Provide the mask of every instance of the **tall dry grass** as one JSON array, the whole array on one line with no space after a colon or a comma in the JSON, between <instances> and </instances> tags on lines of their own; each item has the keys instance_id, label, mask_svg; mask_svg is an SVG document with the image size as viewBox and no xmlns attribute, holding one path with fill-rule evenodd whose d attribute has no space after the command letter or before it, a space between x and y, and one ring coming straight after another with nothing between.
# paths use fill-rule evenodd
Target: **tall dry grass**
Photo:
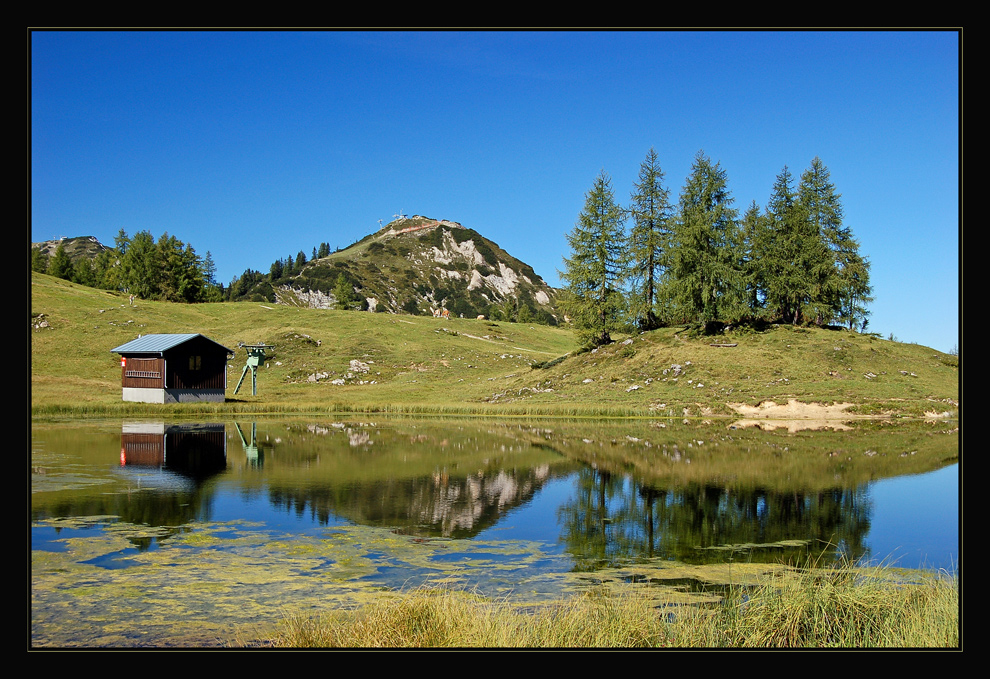
<instances>
[{"instance_id":1,"label":"tall dry grass","mask_svg":"<svg viewBox=\"0 0 990 679\"><path fill-rule=\"evenodd\" d=\"M640 594L614 594L602 588L552 604L523 609L506 601L492 601L466 593L443 590L424 590L388 596L355 611L334 611L315 618L291 617L283 620L280 633L270 642L274 647L421 648L748 648L952 648L960 646L958 581L953 575L926 573L908 582L886 566L871 570L848 568L791 570L751 588L740 588L716 606L675 605L648 588Z\"/></svg>"}]
</instances>

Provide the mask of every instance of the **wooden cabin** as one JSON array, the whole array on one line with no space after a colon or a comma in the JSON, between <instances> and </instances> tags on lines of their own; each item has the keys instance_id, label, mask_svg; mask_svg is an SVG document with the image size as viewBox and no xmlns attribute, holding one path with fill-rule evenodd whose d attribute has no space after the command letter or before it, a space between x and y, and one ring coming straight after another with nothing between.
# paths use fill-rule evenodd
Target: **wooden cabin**
<instances>
[{"instance_id":1,"label":"wooden cabin","mask_svg":"<svg viewBox=\"0 0 990 679\"><path fill-rule=\"evenodd\" d=\"M121 355L122 395L124 401L155 403L173 403L202 401L221 402L225 401L227 362L233 355L233 351L200 334L148 334L110 350Z\"/></svg>"}]
</instances>

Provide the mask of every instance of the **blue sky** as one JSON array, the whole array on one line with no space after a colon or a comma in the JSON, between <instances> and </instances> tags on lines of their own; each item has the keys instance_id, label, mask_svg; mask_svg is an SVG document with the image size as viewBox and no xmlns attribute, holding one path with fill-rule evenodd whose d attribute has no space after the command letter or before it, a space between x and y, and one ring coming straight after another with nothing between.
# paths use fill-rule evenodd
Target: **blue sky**
<instances>
[{"instance_id":1,"label":"blue sky","mask_svg":"<svg viewBox=\"0 0 990 679\"><path fill-rule=\"evenodd\" d=\"M31 241L91 235L111 246L119 230L173 235L215 261L218 280L226 284L249 267L266 273L272 262L318 246L345 247L402 213L457 221L486 235L556 286L567 239L598 172L609 173L618 202L626 203L648 149L655 148L675 203L699 150L724 168L740 216L753 201L765 208L776 177L786 165L796 180L817 155L842 198L845 219L872 265L874 296L868 330L947 351L958 348L960 320L960 35L957 31L579 32L114 32L35 31L30 34Z\"/></svg>"}]
</instances>

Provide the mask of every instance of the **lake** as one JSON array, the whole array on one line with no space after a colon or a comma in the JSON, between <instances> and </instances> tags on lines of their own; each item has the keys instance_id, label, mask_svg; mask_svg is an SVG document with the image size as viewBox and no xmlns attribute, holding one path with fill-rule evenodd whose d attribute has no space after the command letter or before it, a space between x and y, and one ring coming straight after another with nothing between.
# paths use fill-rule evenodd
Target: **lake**
<instances>
[{"instance_id":1,"label":"lake","mask_svg":"<svg viewBox=\"0 0 990 679\"><path fill-rule=\"evenodd\" d=\"M687 598L716 596L722 588L749 581L773 563L885 562L899 567L957 570L959 558L959 442L955 422L856 422L825 431L806 430L800 422L757 427L727 420L634 420L422 419L368 416L363 419L243 417L223 421L143 420L33 423L31 457L31 638L33 647L182 647L256 643L286 614L314 614L329 608L358 606L374 597L427 585L461 588L523 604L546 601L590 587L668 587Z\"/></svg>"}]
</instances>

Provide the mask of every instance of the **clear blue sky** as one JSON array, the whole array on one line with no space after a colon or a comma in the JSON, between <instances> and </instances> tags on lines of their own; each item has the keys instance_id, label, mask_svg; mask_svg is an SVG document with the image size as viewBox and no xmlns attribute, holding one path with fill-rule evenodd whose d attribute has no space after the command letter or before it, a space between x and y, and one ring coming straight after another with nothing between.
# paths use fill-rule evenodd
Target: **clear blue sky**
<instances>
[{"instance_id":1,"label":"clear blue sky","mask_svg":"<svg viewBox=\"0 0 990 679\"><path fill-rule=\"evenodd\" d=\"M609 173L619 203L626 203L648 149L655 147L675 203L699 150L723 165L740 216L753 201L765 208L775 178L786 165L796 180L816 156L822 159L842 200L845 220L871 262L874 294L869 330L946 351L958 347L960 320L960 39L959 31L821 32L62 32L34 31L30 38L31 241L90 235L111 246L119 230L173 235L214 259L223 284L250 268L267 272L272 262L318 246L345 247L402 213L457 221L491 238L556 286L570 230L599 171Z\"/></svg>"}]
</instances>

